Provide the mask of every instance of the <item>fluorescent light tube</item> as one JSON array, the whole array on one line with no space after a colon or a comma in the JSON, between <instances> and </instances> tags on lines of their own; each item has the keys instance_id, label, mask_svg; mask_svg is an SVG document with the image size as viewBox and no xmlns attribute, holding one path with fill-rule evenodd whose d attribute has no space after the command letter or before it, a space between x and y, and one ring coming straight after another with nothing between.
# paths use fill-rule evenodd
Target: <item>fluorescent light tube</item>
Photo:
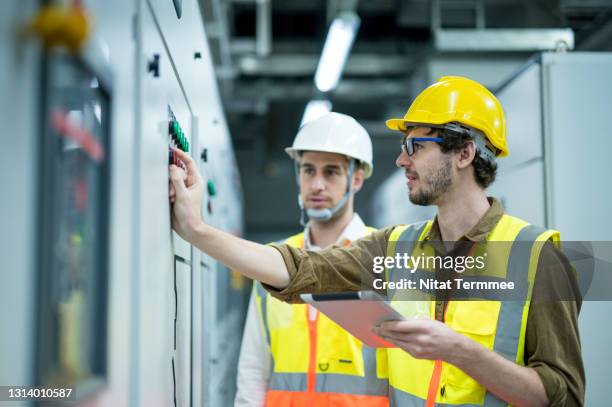
<instances>
[{"instance_id":1,"label":"fluorescent light tube","mask_svg":"<svg viewBox=\"0 0 612 407\"><path fill-rule=\"evenodd\" d=\"M308 122L316 119L330 112L332 108L332 103L327 100L312 100L307 103L300 125L300 128Z\"/></svg>"},{"instance_id":2,"label":"fluorescent light tube","mask_svg":"<svg viewBox=\"0 0 612 407\"><path fill-rule=\"evenodd\" d=\"M343 12L333 20L328 33L315 75L315 86L322 92L328 92L336 87L340 78L360 24L360 20L356 13L352 12Z\"/></svg>"}]
</instances>

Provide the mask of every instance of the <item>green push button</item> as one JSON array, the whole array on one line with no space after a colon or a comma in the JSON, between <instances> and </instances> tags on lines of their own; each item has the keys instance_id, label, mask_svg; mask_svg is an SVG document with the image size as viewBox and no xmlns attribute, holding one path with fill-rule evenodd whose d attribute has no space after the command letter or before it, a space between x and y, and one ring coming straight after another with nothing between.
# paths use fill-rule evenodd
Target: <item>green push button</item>
<instances>
[{"instance_id":1,"label":"green push button","mask_svg":"<svg viewBox=\"0 0 612 407\"><path fill-rule=\"evenodd\" d=\"M214 182L211 180L209 180L207 184L207 186L208 192L211 197L216 195L216 188Z\"/></svg>"}]
</instances>

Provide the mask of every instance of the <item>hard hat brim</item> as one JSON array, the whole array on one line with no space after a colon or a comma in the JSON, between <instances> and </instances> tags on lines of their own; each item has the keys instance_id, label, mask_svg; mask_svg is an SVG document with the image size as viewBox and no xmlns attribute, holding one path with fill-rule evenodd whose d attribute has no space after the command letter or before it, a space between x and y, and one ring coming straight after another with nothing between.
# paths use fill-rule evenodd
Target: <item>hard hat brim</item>
<instances>
[{"instance_id":1,"label":"hard hat brim","mask_svg":"<svg viewBox=\"0 0 612 407\"><path fill-rule=\"evenodd\" d=\"M410 121L403 118L393 118L395 119L390 119L385 122L387 127L392 130L401 131L405 131L409 127L415 126L418 127L439 127L442 125L447 123L449 121L441 120L424 122L420 122Z\"/></svg>"},{"instance_id":2,"label":"hard hat brim","mask_svg":"<svg viewBox=\"0 0 612 407\"><path fill-rule=\"evenodd\" d=\"M385 122L387 127L392 130L401 131L405 131L409 127L415 126L418 127L440 127L448 122L443 120L439 121L419 122L405 120L407 119L393 118L395 119L390 119Z\"/></svg>"},{"instance_id":3,"label":"hard hat brim","mask_svg":"<svg viewBox=\"0 0 612 407\"><path fill-rule=\"evenodd\" d=\"M392 130L399 131L405 130L406 126L405 125L405 120L403 119L398 118L394 118L392 119L387 119L385 123L387 127L388 128Z\"/></svg>"},{"instance_id":4,"label":"hard hat brim","mask_svg":"<svg viewBox=\"0 0 612 407\"><path fill-rule=\"evenodd\" d=\"M348 158L352 158L360 162L363 168L364 172L364 177L367 179L372 175L373 171L372 164L368 162L355 157L352 157L346 154L340 152L327 150L328 149L309 148L304 150L300 149L296 149L291 147L288 147L283 150L294 160L298 160L300 158L300 154L307 151L328 153L342 155L346 156Z\"/></svg>"}]
</instances>

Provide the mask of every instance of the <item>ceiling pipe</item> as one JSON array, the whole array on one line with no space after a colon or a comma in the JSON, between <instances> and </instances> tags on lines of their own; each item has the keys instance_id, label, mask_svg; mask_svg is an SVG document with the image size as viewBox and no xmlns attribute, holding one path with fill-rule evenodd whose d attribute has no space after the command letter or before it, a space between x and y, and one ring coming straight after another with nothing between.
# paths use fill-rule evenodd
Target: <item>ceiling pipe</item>
<instances>
[{"instance_id":1,"label":"ceiling pipe","mask_svg":"<svg viewBox=\"0 0 612 407\"><path fill-rule=\"evenodd\" d=\"M272 45L272 11L271 0L256 0L256 55L259 57L266 57L271 53Z\"/></svg>"}]
</instances>

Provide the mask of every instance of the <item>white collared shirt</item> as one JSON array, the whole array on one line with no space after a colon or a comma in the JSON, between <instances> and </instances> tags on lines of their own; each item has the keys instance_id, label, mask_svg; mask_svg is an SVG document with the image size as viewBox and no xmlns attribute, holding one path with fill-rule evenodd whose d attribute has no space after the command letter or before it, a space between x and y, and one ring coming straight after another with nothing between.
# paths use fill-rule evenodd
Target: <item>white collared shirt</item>
<instances>
[{"instance_id":1,"label":"white collared shirt","mask_svg":"<svg viewBox=\"0 0 612 407\"><path fill-rule=\"evenodd\" d=\"M238 365L237 390L234 407L259 407L264 406L268 383L271 373L272 357L263 327L260 322L254 295L251 295L245 326ZM368 229L358 214L356 212L339 237L336 243L341 244L346 240L353 241L367 235ZM313 251L322 250L318 246L311 244L309 226L304 229L304 248ZM309 307L309 319L315 320L318 311L313 307Z\"/></svg>"},{"instance_id":2,"label":"white collared shirt","mask_svg":"<svg viewBox=\"0 0 612 407\"><path fill-rule=\"evenodd\" d=\"M351 241L351 242L365 236L367 234L367 230L366 226L360 217L356 212L353 217L349 223L342 232L336 242L338 244L342 244L346 240ZM308 250L315 251L323 250L320 247L315 245L310 242L310 227L311 226L307 225L304 231L304 248Z\"/></svg>"}]
</instances>

